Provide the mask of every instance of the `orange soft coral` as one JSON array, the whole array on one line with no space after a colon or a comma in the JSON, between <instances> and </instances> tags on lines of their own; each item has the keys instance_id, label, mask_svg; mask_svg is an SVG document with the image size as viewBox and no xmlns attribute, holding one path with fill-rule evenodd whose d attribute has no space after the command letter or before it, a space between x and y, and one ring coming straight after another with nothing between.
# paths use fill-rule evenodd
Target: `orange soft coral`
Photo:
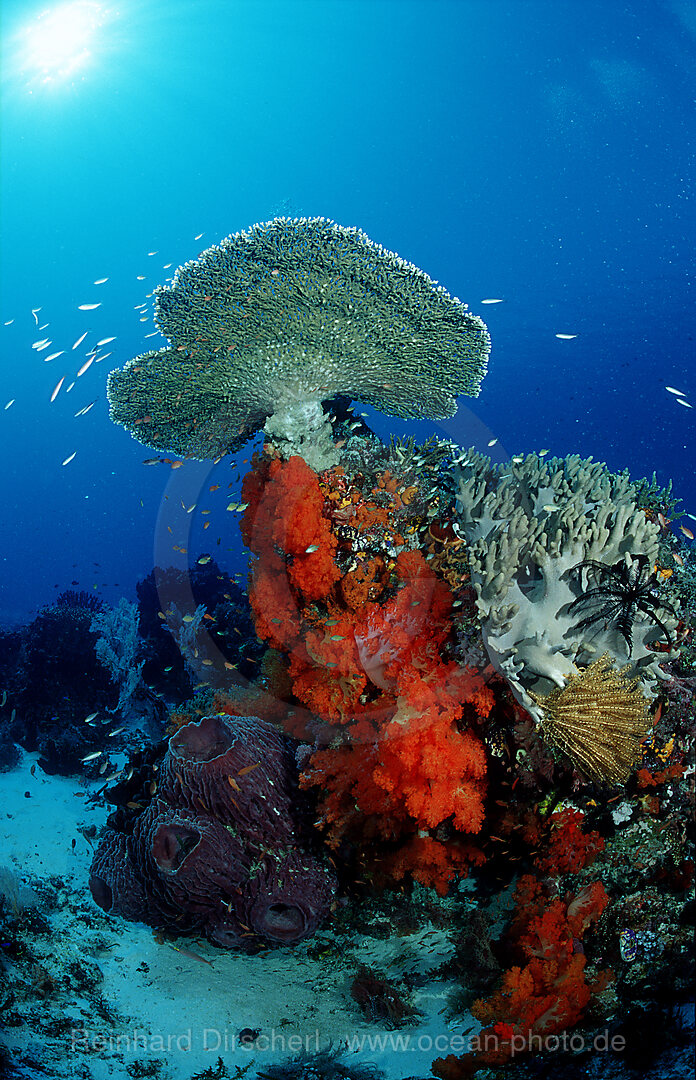
<instances>
[{"instance_id":1,"label":"orange soft coral","mask_svg":"<svg viewBox=\"0 0 696 1080\"><path fill-rule=\"evenodd\" d=\"M388 792L375 783L373 774L378 762L375 725L370 720L364 720L354 726L353 741L314 751L309 765L301 774L301 786L305 788L320 786L322 790L318 803L320 820L327 825L326 843L336 849L346 837L359 838L364 842L374 840L394 840L399 837L406 823L402 813L393 805Z\"/></svg>"},{"instance_id":2,"label":"orange soft coral","mask_svg":"<svg viewBox=\"0 0 696 1080\"><path fill-rule=\"evenodd\" d=\"M436 828L448 819L456 830L469 835L480 831L484 816L486 758L480 737L460 723L467 709L471 718L486 718L493 704L493 694L480 677L440 659L440 650L450 631L451 592L434 576L419 551L401 554L395 567L403 582L393 599L384 605L367 604L362 619L356 619L351 641L341 620L330 620L345 633L328 636L345 638L342 668L336 659L331 677L300 671L301 664L293 659L295 693L311 708L321 704L324 720L345 725L341 744L315 752L304 774L304 784L321 787L320 816L334 845L342 837L364 831L365 821L385 838ZM413 877L442 889L461 870L471 846L438 847L425 843L426 832L418 845L410 841L410 856L386 858L385 865L401 873L407 865ZM309 634L306 652L316 659L327 656L325 641ZM431 856L419 870L415 858L438 851L437 866ZM451 850L452 862L446 867L443 859ZM365 690L372 685L372 696L365 702Z\"/></svg>"},{"instance_id":3,"label":"orange soft coral","mask_svg":"<svg viewBox=\"0 0 696 1080\"><path fill-rule=\"evenodd\" d=\"M584 816L580 810L567 809L551 815L549 821L550 833L543 854L537 858L536 865L542 876L557 877L568 874L575 874L581 869L591 864L594 859L605 847L604 841L597 831L584 832L581 828Z\"/></svg>"},{"instance_id":4,"label":"orange soft coral","mask_svg":"<svg viewBox=\"0 0 696 1080\"><path fill-rule=\"evenodd\" d=\"M354 632L361 665L372 682L383 689L395 689L400 675L403 683L404 666L428 674L439 664L440 649L452 629L449 620L453 597L447 586L436 577L419 551L410 551L399 554L394 569L403 585L387 604L367 604Z\"/></svg>"},{"instance_id":5,"label":"orange soft coral","mask_svg":"<svg viewBox=\"0 0 696 1080\"><path fill-rule=\"evenodd\" d=\"M403 826L433 829L450 817L455 828L467 833L479 832L483 819L485 760L481 742L468 732L458 733L450 717L407 722L398 714L386 723L377 723L363 715L347 728L346 736L340 745L315 751L303 775L304 785L319 786L323 791L319 801L320 815L334 840L362 828L362 819L377 815L383 823L378 827L385 838L397 835Z\"/></svg>"},{"instance_id":6,"label":"orange soft coral","mask_svg":"<svg viewBox=\"0 0 696 1080\"><path fill-rule=\"evenodd\" d=\"M340 583L341 596L347 608L353 611L358 611L366 605L368 601L374 601L378 599L383 590L388 576L383 557L377 557L363 563L359 562L355 569L345 574Z\"/></svg>"},{"instance_id":7,"label":"orange soft coral","mask_svg":"<svg viewBox=\"0 0 696 1080\"><path fill-rule=\"evenodd\" d=\"M301 624L296 599L289 587L285 564L281 557L272 552L268 552L263 560L254 567L250 575L249 599L255 621L257 635L276 649L283 650L292 649L297 641Z\"/></svg>"},{"instance_id":8,"label":"orange soft coral","mask_svg":"<svg viewBox=\"0 0 696 1080\"><path fill-rule=\"evenodd\" d=\"M459 840L440 841L426 833L418 832L402 842L397 851L382 858L378 866L380 880L399 881L408 875L423 885L434 888L440 896L445 896L452 881L461 874L465 876L472 865L481 866L486 859L479 848L473 844Z\"/></svg>"},{"instance_id":9,"label":"orange soft coral","mask_svg":"<svg viewBox=\"0 0 696 1080\"><path fill-rule=\"evenodd\" d=\"M638 770L636 776L639 790L660 786L669 780L681 777L684 773L684 765L678 762L673 762L664 769L651 772L649 769L643 767Z\"/></svg>"},{"instance_id":10,"label":"orange soft coral","mask_svg":"<svg viewBox=\"0 0 696 1080\"><path fill-rule=\"evenodd\" d=\"M504 974L499 989L488 999L475 1001L472 1014L486 1026L476 1038L472 1051L460 1059L451 1056L433 1063L434 1075L449 1080L470 1075L477 1067L502 1064L513 1054L538 1047L540 1040L573 1026L581 1020L594 991L606 985L607 972L599 976L596 984L587 982L585 975L586 957L578 945L585 932L602 914L609 899L600 881L590 884L568 900L547 896L541 883L529 874L520 879L515 893L516 911L507 936L508 944L519 956L521 963L512 965Z\"/></svg>"},{"instance_id":11,"label":"orange soft coral","mask_svg":"<svg viewBox=\"0 0 696 1080\"><path fill-rule=\"evenodd\" d=\"M339 467L319 477L298 457L285 462L255 460L255 479L245 483L244 539L258 558L251 575L250 599L259 635L285 654L294 697L317 718L292 727L295 734L313 734L317 747L303 770L302 785L319 788L319 816L334 847L347 837L358 847L372 836L409 845L409 856L392 860L394 874L406 872L443 890L474 849L469 845L439 846L427 833L444 823L465 836L480 831L484 816L486 759L483 744L473 726L491 710L494 697L482 680L441 657L452 638L452 593L418 550L401 551L396 557L353 552L360 544L392 546L404 543L392 515L404 510L398 478L385 472L370 495ZM354 545L349 550L349 568L342 576L336 562L338 533L349 524Z\"/></svg>"},{"instance_id":12,"label":"orange soft coral","mask_svg":"<svg viewBox=\"0 0 696 1080\"><path fill-rule=\"evenodd\" d=\"M433 687L411 671L403 696L398 696L396 713L383 730L380 742L380 764L373 775L376 783L390 794L395 803L402 803L411 818L420 825L434 828L450 816L457 830L477 833L483 823L486 762L482 742L468 731L460 731L456 723L467 698L474 700L480 688L474 676L456 677L459 700L447 693L445 673L440 671Z\"/></svg>"},{"instance_id":13,"label":"orange soft coral","mask_svg":"<svg viewBox=\"0 0 696 1080\"><path fill-rule=\"evenodd\" d=\"M249 504L245 512L242 530L243 540L255 555L264 557L276 553L282 553L289 582L307 600L315 600L325 596L341 575L333 559L337 545L329 522L323 515L324 500L317 476L300 457L294 456L287 461L273 460L266 468L260 465L256 478L243 485L243 493Z\"/></svg>"}]
</instances>

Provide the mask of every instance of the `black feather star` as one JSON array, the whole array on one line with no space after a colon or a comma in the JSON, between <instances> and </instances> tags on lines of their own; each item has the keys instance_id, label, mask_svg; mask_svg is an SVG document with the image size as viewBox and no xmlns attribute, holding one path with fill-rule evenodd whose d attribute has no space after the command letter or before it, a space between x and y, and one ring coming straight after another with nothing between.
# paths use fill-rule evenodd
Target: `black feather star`
<instances>
[{"instance_id":1,"label":"black feather star","mask_svg":"<svg viewBox=\"0 0 696 1080\"><path fill-rule=\"evenodd\" d=\"M659 596L657 574L651 570L647 556L639 555L629 564L622 560L612 565L593 560L583 561L576 569L589 569L598 577L600 583L586 591L569 605L568 613L587 611L576 625L575 630L583 631L602 624L606 627L612 624L625 640L629 653L632 648L633 625L638 614L644 615L658 626L664 635L670 648L674 648L673 638L658 612L663 611L678 619L672 606Z\"/></svg>"}]
</instances>

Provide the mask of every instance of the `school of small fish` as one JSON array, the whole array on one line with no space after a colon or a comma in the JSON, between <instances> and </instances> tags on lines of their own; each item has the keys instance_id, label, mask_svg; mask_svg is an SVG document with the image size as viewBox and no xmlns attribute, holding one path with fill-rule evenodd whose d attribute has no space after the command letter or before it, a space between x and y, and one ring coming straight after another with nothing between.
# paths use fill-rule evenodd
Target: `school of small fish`
<instances>
[{"instance_id":1,"label":"school of small fish","mask_svg":"<svg viewBox=\"0 0 696 1080\"><path fill-rule=\"evenodd\" d=\"M69 393L80 379L101 361L111 356L112 352L100 353L101 349L117 340L117 335L107 335L96 340L76 370L74 379L66 384L68 374L63 374L55 384L50 394L49 403L54 404L60 395ZM59 348L43 356L54 343L51 337L40 337L31 343L31 348L47 364L70 352L79 349L93 331L89 328L81 332L68 348ZM153 294L149 292L145 301L133 306L140 323L151 322L150 302ZM184 461L163 457L145 459L143 463L149 466L166 464L173 470L183 467ZM685 392L667 384L664 389L676 399L677 404L689 409L693 407L686 397ZM40 332L49 329L50 322L39 323L39 315L44 309L40 306L29 309L36 329ZM87 300L76 305L78 311L88 313L95 312L103 306L101 301ZM100 399L99 395L73 413L74 419L86 416ZM234 501L227 505L227 511L243 513L248 504ZM486 297L479 302L483 305L495 305L506 303L502 297ZM558 340L569 341L578 338L578 333L558 332L554 335ZM67 466L76 459L78 451L74 450L61 461L61 466ZM694 531L680 524L681 534L690 541L694 539ZM111 280L107 275L93 280L93 286L104 286ZM214 556L205 553L196 560L201 565L206 565ZM187 506L181 503L187 515L197 510L197 503ZM558 508L553 502L543 506L545 512L555 512ZM318 544L310 544L305 550L306 555L318 551ZM160 331L156 329L143 334L144 339L158 336ZM14 397L5 402L4 411L8 410L17 403ZM524 455L516 455L511 460L514 465L524 461ZM493 438L487 443L489 450L498 443L498 438ZM187 549L174 544L174 550L187 555ZM154 257L160 253L155 249L147 252L147 257ZM147 274L136 275L137 282L146 281ZM4 321L4 326L12 326L16 320L11 318ZM543 449L537 452L541 458L548 454L549 450ZM163 264L163 270L171 269L173 262ZM202 231L192 238L198 242L203 236ZM341 635L333 635L330 640L341 641ZM99 754L88 756L85 761L93 760ZM202 515L210 514L210 510L200 509ZM217 490L221 485L212 485L210 491ZM358 419L350 428L361 426ZM184 616L184 622L189 622L192 616ZM680 557L675 553L675 561L679 564ZM696 515L688 514L690 518L696 521ZM209 527L210 521L203 524L204 529ZM366 417L368 413L359 413L360 417ZM90 722L96 714L85 721ZM235 667L226 663L226 667Z\"/></svg>"}]
</instances>

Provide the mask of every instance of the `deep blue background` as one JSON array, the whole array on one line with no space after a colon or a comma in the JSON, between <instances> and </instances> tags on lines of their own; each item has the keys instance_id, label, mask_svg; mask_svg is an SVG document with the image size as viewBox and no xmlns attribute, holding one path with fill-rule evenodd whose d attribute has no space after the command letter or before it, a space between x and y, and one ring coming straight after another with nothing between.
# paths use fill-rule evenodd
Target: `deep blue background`
<instances>
[{"instance_id":1,"label":"deep blue background","mask_svg":"<svg viewBox=\"0 0 696 1080\"><path fill-rule=\"evenodd\" d=\"M109 422L104 394L105 374L153 342L133 307L178 264L225 235L281 213L326 216L364 229L373 239L417 264L487 319L494 342L490 367L480 399L466 399L451 423L412 425L377 417L378 432L443 433L481 448L497 436L496 455L543 448L592 456L637 477L657 471L696 513L695 414L663 389L675 385L696 403L693 328L693 84L696 7L689 1L506 0L127 0L107 12L89 64L68 82L46 86L22 69L18 34L44 7L40 4L3 0L0 324L0 385L2 523L0 619L8 626L73 582L115 599L161 559L184 560L171 544L217 553L230 568L242 565L236 514L225 512L229 465L149 468L141 464L151 453ZM91 342L114 333L114 354L65 390ZM30 344L48 334L55 343L41 355ZM30 310L39 306L48 329L38 333ZM49 394L62 374L70 375L53 405ZM92 332L82 349L69 346L88 327ZM90 414L75 419L74 412L98 396ZM61 347L68 352L46 365L41 357ZM211 528L201 533L203 508L211 508ZM77 304L98 301L97 312L79 312ZM489 297L504 297L503 305L480 306ZM578 333L573 341L556 340L557 332Z\"/></svg>"}]
</instances>

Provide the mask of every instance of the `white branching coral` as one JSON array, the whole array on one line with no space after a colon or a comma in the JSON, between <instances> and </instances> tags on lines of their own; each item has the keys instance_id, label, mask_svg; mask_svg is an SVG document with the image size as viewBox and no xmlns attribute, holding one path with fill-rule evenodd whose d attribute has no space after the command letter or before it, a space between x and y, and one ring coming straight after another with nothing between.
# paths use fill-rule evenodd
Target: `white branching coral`
<instances>
[{"instance_id":1,"label":"white branching coral","mask_svg":"<svg viewBox=\"0 0 696 1080\"><path fill-rule=\"evenodd\" d=\"M551 723L543 702L565 702L559 694L601 657L637 683L638 693L653 697L657 680L664 677L658 662L668 655L653 648L671 634L677 624L669 605L631 612L629 635L624 621L607 618L582 618L586 610L579 599L602 590L604 568L627 569L626 580L634 580L636 565L654 566L658 549L659 528L636 504L637 488L625 473L614 475L602 464L573 455L563 459L547 459L535 454L495 467L488 458L471 451L462 456L458 482L459 528L467 542L472 584L475 588L485 647L495 669L506 678L516 698L547 732Z\"/></svg>"}]
</instances>

